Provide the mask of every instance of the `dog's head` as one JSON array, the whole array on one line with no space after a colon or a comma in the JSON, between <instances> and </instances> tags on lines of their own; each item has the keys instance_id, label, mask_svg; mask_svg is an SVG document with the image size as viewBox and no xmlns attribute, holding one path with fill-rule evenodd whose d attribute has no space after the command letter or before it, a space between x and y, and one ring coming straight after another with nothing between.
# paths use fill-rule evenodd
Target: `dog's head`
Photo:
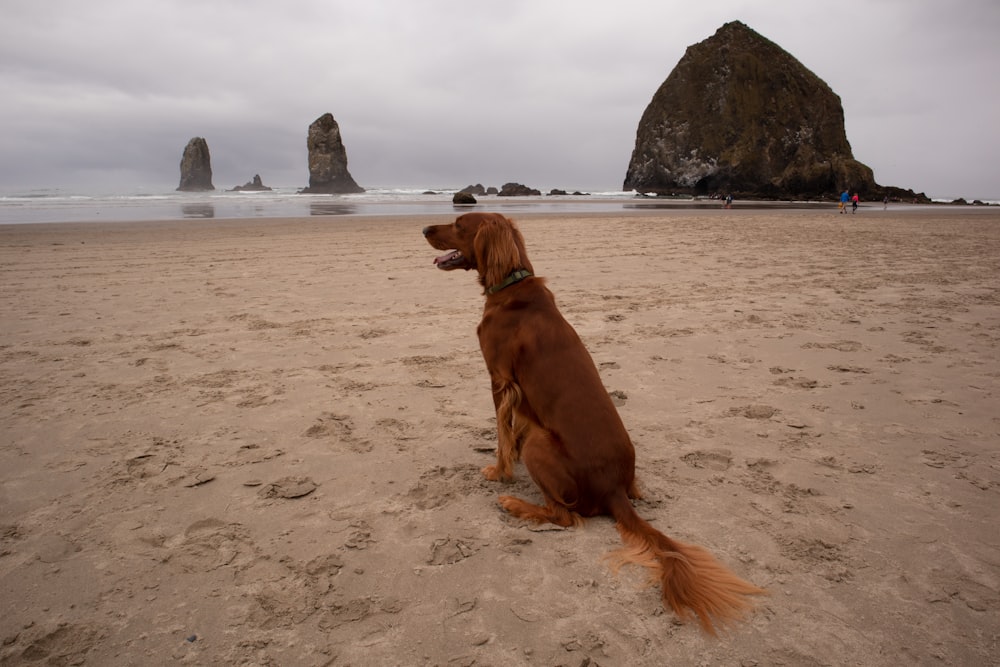
<instances>
[{"instance_id":1,"label":"dog's head","mask_svg":"<svg viewBox=\"0 0 1000 667\"><path fill-rule=\"evenodd\" d=\"M435 265L441 270L476 270L479 275L479 282L486 290L501 283L515 271L522 269L533 272L527 257L522 236L512 221L500 214L475 212L460 216L452 224L428 226L423 229L423 234L430 245L439 250L449 251L433 260Z\"/></svg>"}]
</instances>

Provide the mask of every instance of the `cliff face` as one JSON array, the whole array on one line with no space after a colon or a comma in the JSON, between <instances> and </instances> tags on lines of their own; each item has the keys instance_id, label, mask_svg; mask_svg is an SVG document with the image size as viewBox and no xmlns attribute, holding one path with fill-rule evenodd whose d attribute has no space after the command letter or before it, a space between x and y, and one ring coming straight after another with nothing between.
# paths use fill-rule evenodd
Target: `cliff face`
<instances>
[{"instance_id":1,"label":"cliff face","mask_svg":"<svg viewBox=\"0 0 1000 667\"><path fill-rule=\"evenodd\" d=\"M810 197L832 195L846 188L864 195L878 188L870 168L855 160L846 136L841 101L829 86L784 50L738 21L723 25L711 38L690 47L663 83L641 117L623 188L642 192L703 194L731 192L747 196L776 197Z\"/></svg>"},{"instance_id":2,"label":"cliff face","mask_svg":"<svg viewBox=\"0 0 1000 667\"><path fill-rule=\"evenodd\" d=\"M330 113L326 113L310 125L307 138L308 162L310 176L309 185L300 192L305 193L334 194L365 192L362 188L356 183L348 171L346 150L343 144L338 123Z\"/></svg>"},{"instance_id":3,"label":"cliff face","mask_svg":"<svg viewBox=\"0 0 1000 667\"><path fill-rule=\"evenodd\" d=\"M190 140L184 150L180 165L180 182L177 191L210 191L215 189L212 183L212 175L211 160L207 142L204 138L196 137Z\"/></svg>"}]
</instances>

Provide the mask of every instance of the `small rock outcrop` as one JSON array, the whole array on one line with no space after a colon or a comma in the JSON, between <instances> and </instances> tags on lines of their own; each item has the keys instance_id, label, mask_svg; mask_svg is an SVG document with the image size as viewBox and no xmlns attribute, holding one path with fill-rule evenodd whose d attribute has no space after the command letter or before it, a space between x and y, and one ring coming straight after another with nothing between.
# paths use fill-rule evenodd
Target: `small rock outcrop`
<instances>
[{"instance_id":1,"label":"small rock outcrop","mask_svg":"<svg viewBox=\"0 0 1000 667\"><path fill-rule=\"evenodd\" d=\"M211 191L215 189L212 183L212 175L211 160L207 141L199 136L190 140L184 150L180 164L180 181L177 191Z\"/></svg>"},{"instance_id":2,"label":"small rock outcrop","mask_svg":"<svg viewBox=\"0 0 1000 667\"><path fill-rule=\"evenodd\" d=\"M309 126L307 140L309 173L310 172L309 186L300 191L301 193L318 194L340 194L365 192L363 188L356 183L348 171L346 150L342 141L339 125L329 112L320 117Z\"/></svg>"},{"instance_id":3,"label":"small rock outcrop","mask_svg":"<svg viewBox=\"0 0 1000 667\"><path fill-rule=\"evenodd\" d=\"M459 191L454 194L452 200L453 204L460 205L472 205L477 204L476 198L470 192Z\"/></svg>"},{"instance_id":4,"label":"small rock outcrop","mask_svg":"<svg viewBox=\"0 0 1000 667\"><path fill-rule=\"evenodd\" d=\"M539 190L531 188L522 184L512 182L504 184L497 196L505 197L514 196L539 196L542 194Z\"/></svg>"},{"instance_id":5,"label":"small rock outcrop","mask_svg":"<svg viewBox=\"0 0 1000 667\"><path fill-rule=\"evenodd\" d=\"M463 193L468 194L475 196L482 196L486 194L486 188L481 184L476 184L474 185L469 185L459 191L459 193Z\"/></svg>"},{"instance_id":6,"label":"small rock outcrop","mask_svg":"<svg viewBox=\"0 0 1000 667\"><path fill-rule=\"evenodd\" d=\"M636 142L624 181L624 189L657 194L705 194L728 192L745 196L798 198L833 195L846 188L865 196L878 190L871 168L855 160L846 136L842 101L826 83L780 47L738 21L724 24L712 37L690 47L654 95L641 118L636 135Z\"/></svg>"},{"instance_id":7,"label":"small rock outcrop","mask_svg":"<svg viewBox=\"0 0 1000 667\"><path fill-rule=\"evenodd\" d=\"M252 180L241 186L234 187L231 191L236 192L243 192L272 191L272 188L264 185L259 174L254 176Z\"/></svg>"}]
</instances>

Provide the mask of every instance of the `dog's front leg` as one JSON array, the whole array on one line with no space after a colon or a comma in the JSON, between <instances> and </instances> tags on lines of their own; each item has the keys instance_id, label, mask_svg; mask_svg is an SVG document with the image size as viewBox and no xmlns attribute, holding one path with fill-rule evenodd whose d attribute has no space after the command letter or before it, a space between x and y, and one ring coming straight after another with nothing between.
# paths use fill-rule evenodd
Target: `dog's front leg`
<instances>
[{"instance_id":1,"label":"dog's front leg","mask_svg":"<svg viewBox=\"0 0 1000 667\"><path fill-rule=\"evenodd\" d=\"M494 401L497 419L497 464L484 467L482 471L486 479L493 481L513 481L513 465L519 459L520 451L519 430L515 423L515 410L521 401L521 391L519 386L514 382L493 378L492 381Z\"/></svg>"}]
</instances>

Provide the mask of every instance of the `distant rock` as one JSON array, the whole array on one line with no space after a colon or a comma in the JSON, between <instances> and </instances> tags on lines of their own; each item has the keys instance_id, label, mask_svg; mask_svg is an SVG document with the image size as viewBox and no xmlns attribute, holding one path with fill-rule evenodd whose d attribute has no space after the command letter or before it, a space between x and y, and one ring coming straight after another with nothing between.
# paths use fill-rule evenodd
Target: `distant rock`
<instances>
[{"instance_id":1,"label":"distant rock","mask_svg":"<svg viewBox=\"0 0 1000 667\"><path fill-rule=\"evenodd\" d=\"M499 190L495 187L493 186L489 186L486 190L486 195L497 195L499 194Z\"/></svg>"},{"instance_id":2,"label":"distant rock","mask_svg":"<svg viewBox=\"0 0 1000 667\"><path fill-rule=\"evenodd\" d=\"M273 188L263 185L261 177L259 175L255 175L251 181L241 186L234 187L231 191L235 192L258 191L272 191Z\"/></svg>"},{"instance_id":3,"label":"distant rock","mask_svg":"<svg viewBox=\"0 0 1000 667\"><path fill-rule=\"evenodd\" d=\"M320 117L309 126L307 139L308 155L308 163L310 175L309 186L300 191L301 193L320 194L340 194L365 192L363 188L356 183L348 171L346 150L343 144L338 123L329 112Z\"/></svg>"},{"instance_id":4,"label":"distant rock","mask_svg":"<svg viewBox=\"0 0 1000 667\"><path fill-rule=\"evenodd\" d=\"M462 191L459 191L454 194L452 202L459 205L472 205L477 204L476 198L470 193Z\"/></svg>"},{"instance_id":5,"label":"distant rock","mask_svg":"<svg viewBox=\"0 0 1000 667\"><path fill-rule=\"evenodd\" d=\"M559 196L568 194L567 191L559 189L552 189L549 193L548 192L549 196L554 196L558 195Z\"/></svg>"},{"instance_id":6,"label":"distant rock","mask_svg":"<svg viewBox=\"0 0 1000 667\"><path fill-rule=\"evenodd\" d=\"M870 168L854 159L846 134L841 100L828 85L787 52L738 21L724 24L712 37L690 47L654 95L639 122L634 149L624 182L624 189L657 194L685 193L690 194L729 193L762 197L805 197L832 196L846 188L867 197L879 191Z\"/></svg>"},{"instance_id":7,"label":"distant rock","mask_svg":"<svg viewBox=\"0 0 1000 667\"><path fill-rule=\"evenodd\" d=\"M180 181L177 191L211 191L215 189L212 183L212 175L211 160L207 141L199 136L190 140L184 150L180 164Z\"/></svg>"},{"instance_id":8,"label":"distant rock","mask_svg":"<svg viewBox=\"0 0 1000 667\"><path fill-rule=\"evenodd\" d=\"M518 183L508 183L503 185L498 195L502 197L517 196L540 196L541 192L540 191Z\"/></svg>"},{"instance_id":9,"label":"distant rock","mask_svg":"<svg viewBox=\"0 0 1000 667\"><path fill-rule=\"evenodd\" d=\"M482 184L476 184L467 186L458 191L461 193L469 194L475 196L477 195L482 196L486 194L486 190Z\"/></svg>"}]
</instances>

